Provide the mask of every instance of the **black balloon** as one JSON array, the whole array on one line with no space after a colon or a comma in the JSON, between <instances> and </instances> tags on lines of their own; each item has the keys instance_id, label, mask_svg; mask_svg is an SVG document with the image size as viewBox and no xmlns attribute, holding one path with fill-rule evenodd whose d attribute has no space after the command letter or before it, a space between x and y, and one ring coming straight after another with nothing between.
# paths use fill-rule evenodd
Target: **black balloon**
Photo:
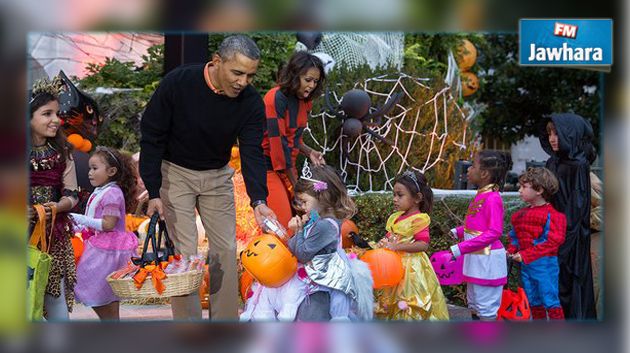
<instances>
[{"instance_id":1,"label":"black balloon","mask_svg":"<svg viewBox=\"0 0 630 353\"><path fill-rule=\"evenodd\" d=\"M362 90L356 89L352 89L344 94L340 103L341 108L348 117L352 118L361 119L368 113L371 106L371 101L368 93Z\"/></svg>"},{"instance_id":2,"label":"black balloon","mask_svg":"<svg viewBox=\"0 0 630 353\"><path fill-rule=\"evenodd\" d=\"M302 43L306 46L308 50L312 50L318 46L321 41L323 36L321 32L297 32L296 37L298 41Z\"/></svg>"},{"instance_id":3,"label":"black balloon","mask_svg":"<svg viewBox=\"0 0 630 353\"><path fill-rule=\"evenodd\" d=\"M343 134L353 139L357 137L361 134L363 126L360 120L352 118L351 118L344 120L343 127Z\"/></svg>"}]
</instances>

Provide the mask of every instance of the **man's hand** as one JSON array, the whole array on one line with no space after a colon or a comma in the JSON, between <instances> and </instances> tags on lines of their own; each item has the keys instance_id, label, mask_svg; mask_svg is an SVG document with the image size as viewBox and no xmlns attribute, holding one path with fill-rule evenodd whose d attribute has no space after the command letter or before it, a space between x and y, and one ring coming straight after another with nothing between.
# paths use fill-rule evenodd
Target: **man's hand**
<instances>
[{"instance_id":1,"label":"man's hand","mask_svg":"<svg viewBox=\"0 0 630 353\"><path fill-rule=\"evenodd\" d=\"M264 224L263 221L265 218L269 218L277 221L277 217L273 211L266 204L262 203L261 203L254 208L254 214L257 224L258 222L259 227L265 231L267 230L267 228Z\"/></svg>"},{"instance_id":2,"label":"man's hand","mask_svg":"<svg viewBox=\"0 0 630 353\"><path fill-rule=\"evenodd\" d=\"M161 220L164 220L164 217L163 204L160 198L155 198L149 200L147 208L147 214L150 218L157 211L159 215Z\"/></svg>"}]
</instances>

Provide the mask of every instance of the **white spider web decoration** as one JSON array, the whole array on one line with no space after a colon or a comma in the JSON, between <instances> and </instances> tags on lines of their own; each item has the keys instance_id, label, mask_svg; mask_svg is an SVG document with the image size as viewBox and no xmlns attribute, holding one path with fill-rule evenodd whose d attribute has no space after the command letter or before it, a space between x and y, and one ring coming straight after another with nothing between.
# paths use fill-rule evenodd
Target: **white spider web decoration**
<instances>
[{"instance_id":1,"label":"white spider web decoration","mask_svg":"<svg viewBox=\"0 0 630 353\"><path fill-rule=\"evenodd\" d=\"M426 172L439 167L450 171L449 161L453 163L455 156L470 157L468 149L469 142L468 123L475 114L470 107L460 106L454 97L458 92L447 85L436 90L428 85L430 79L413 77L403 73L374 76L356 84L353 88L362 89L368 93L372 101L371 112L391 98L394 93L403 92L404 96L388 114L383 117L380 124L372 127L374 131L392 142L392 146L385 144L367 133L363 133L353 141L341 136L334 138L336 128L330 128L331 119L338 119L325 111L312 113L307 127L304 132L308 145L327 154L336 154L340 159L335 167L340 170L350 194L391 190L394 178L400 173L407 169ZM344 92L330 92L331 103L339 103ZM312 127L324 132L319 139L314 135ZM344 157L344 149L347 149L349 158ZM418 131L428 124L433 127ZM373 86L385 87L378 91ZM423 96L431 97L421 102Z\"/></svg>"},{"instance_id":2,"label":"white spider web decoration","mask_svg":"<svg viewBox=\"0 0 630 353\"><path fill-rule=\"evenodd\" d=\"M315 53L325 53L331 56L335 61L337 66L342 66L351 69L359 67L364 64L368 65L373 69L380 67L394 67L399 70L402 68L404 56L404 33L400 32L382 32L376 33L358 32L326 32L318 46L308 52Z\"/></svg>"}]
</instances>

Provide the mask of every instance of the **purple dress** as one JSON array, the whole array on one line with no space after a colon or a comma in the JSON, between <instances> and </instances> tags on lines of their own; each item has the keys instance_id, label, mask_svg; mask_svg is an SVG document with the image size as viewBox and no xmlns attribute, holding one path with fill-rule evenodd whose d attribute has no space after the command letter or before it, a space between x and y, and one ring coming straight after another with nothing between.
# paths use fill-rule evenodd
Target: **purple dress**
<instances>
[{"instance_id":1,"label":"purple dress","mask_svg":"<svg viewBox=\"0 0 630 353\"><path fill-rule=\"evenodd\" d=\"M75 287L75 296L77 300L87 306L102 306L119 300L107 282L106 277L111 273L125 266L131 257L135 255L138 244L138 241L134 233L125 231L125 201L122 191L116 183L112 182L96 188L88 201L85 214L90 217L99 218L106 216L116 216L118 220L113 230L109 231L95 231L95 235L85 240L84 251L77 265L77 283Z\"/></svg>"}]
</instances>

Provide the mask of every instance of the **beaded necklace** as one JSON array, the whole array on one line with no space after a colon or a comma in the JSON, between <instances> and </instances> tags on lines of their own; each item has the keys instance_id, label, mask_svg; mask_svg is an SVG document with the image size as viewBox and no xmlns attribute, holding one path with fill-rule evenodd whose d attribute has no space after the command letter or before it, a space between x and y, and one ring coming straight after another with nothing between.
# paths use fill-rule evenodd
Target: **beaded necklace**
<instances>
[{"instance_id":1,"label":"beaded necklace","mask_svg":"<svg viewBox=\"0 0 630 353\"><path fill-rule=\"evenodd\" d=\"M44 170L50 170L59 164L61 156L54 148L50 143L46 143L45 145L41 146L33 146L30 152L29 160L31 169L35 171Z\"/></svg>"}]
</instances>

